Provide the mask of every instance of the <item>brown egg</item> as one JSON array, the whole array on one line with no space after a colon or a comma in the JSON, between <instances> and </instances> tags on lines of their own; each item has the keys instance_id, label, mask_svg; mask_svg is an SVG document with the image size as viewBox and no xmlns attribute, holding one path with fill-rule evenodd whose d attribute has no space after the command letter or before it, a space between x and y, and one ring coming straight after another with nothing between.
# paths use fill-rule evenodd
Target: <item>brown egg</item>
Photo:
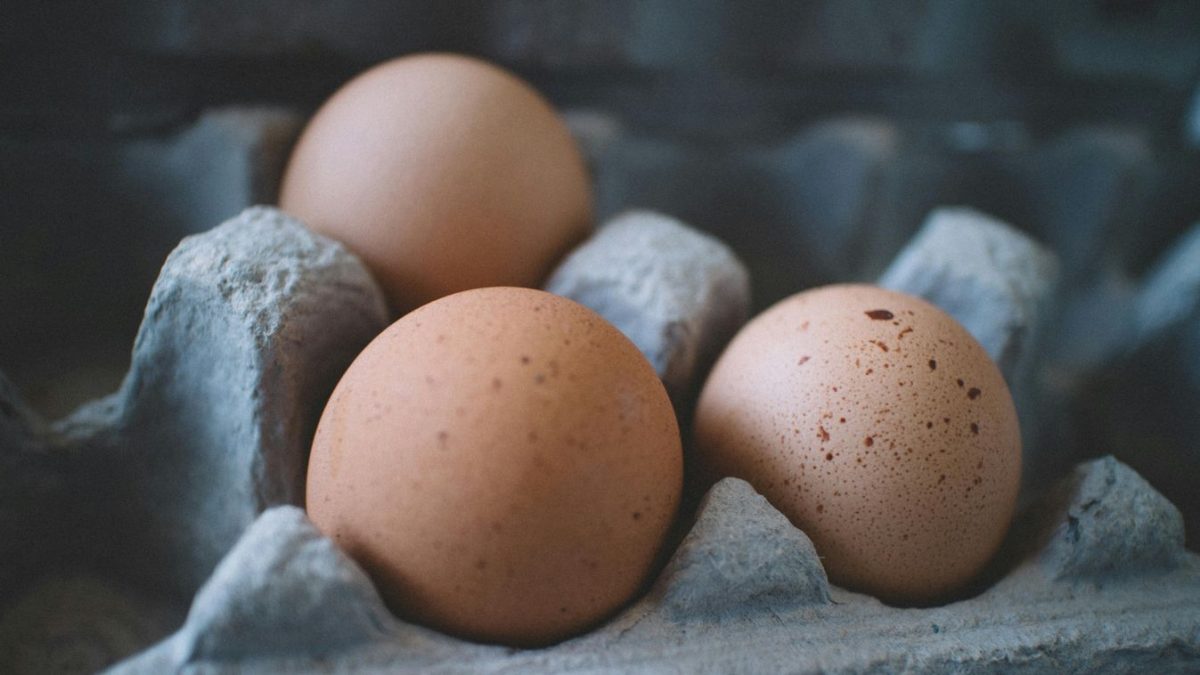
<instances>
[{"instance_id":1,"label":"brown egg","mask_svg":"<svg viewBox=\"0 0 1200 675\"><path fill-rule=\"evenodd\" d=\"M682 449L676 418L663 386L638 348L597 314L571 300L529 289L491 288L462 292L425 305L394 323L361 353L338 384L316 430L308 474L307 505L312 521L365 567L390 605L400 614L470 639L524 646L551 643L589 628L628 601L646 580L676 510L682 488Z\"/></svg>"},{"instance_id":2,"label":"brown egg","mask_svg":"<svg viewBox=\"0 0 1200 675\"><path fill-rule=\"evenodd\" d=\"M708 474L744 477L812 539L833 582L897 603L923 603L942 599L977 575L999 546L1012 518L1019 484L1021 451L1017 416L1003 377L980 345L952 318L924 300L870 286L842 285L811 290L783 300L747 324L720 357L703 389L695 420L696 447Z\"/></svg>"},{"instance_id":3,"label":"brown egg","mask_svg":"<svg viewBox=\"0 0 1200 675\"><path fill-rule=\"evenodd\" d=\"M370 267L396 311L403 312L447 294L471 288L502 285L536 286L571 246L584 238L591 228L591 195L583 159L565 124L546 101L526 83L502 69L468 57L444 54L423 54L400 58L378 65L349 82L322 106L301 136L281 183L280 206L319 232L343 242Z\"/></svg>"}]
</instances>

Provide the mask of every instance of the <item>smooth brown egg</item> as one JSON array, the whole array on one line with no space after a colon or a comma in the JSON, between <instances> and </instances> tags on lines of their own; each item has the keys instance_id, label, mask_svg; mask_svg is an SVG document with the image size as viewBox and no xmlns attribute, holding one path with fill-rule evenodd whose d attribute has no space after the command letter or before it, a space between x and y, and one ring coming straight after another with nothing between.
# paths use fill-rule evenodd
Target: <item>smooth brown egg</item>
<instances>
[{"instance_id":1,"label":"smooth brown egg","mask_svg":"<svg viewBox=\"0 0 1200 675\"><path fill-rule=\"evenodd\" d=\"M744 477L811 538L833 582L897 603L924 603L942 599L971 580L995 553L1012 519L1019 485L1021 449L1016 412L1002 375L981 346L950 316L921 299L869 286L841 285L810 290L783 300L747 324L720 357L704 387L695 419L696 447L707 474Z\"/></svg>"},{"instance_id":2,"label":"smooth brown egg","mask_svg":"<svg viewBox=\"0 0 1200 675\"><path fill-rule=\"evenodd\" d=\"M470 288L505 285L537 286L562 256L589 233L592 220L590 186L583 159L563 120L534 89L507 71L473 58L446 54L422 54L395 59L372 68L343 86L321 107L299 139L283 178L279 206L316 230L346 244L371 269L397 312L407 311L436 298Z\"/></svg>"},{"instance_id":3,"label":"smooth brown egg","mask_svg":"<svg viewBox=\"0 0 1200 675\"><path fill-rule=\"evenodd\" d=\"M523 646L552 643L588 628L630 600L646 580L676 512L682 488L682 449L676 417L665 390L648 362L628 339L594 312L572 301L537 290L490 287L458 293L424 306L395 322L359 355L337 386L317 428L308 473L307 508L314 523L364 566L396 613L469 639Z\"/></svg>"}]
</instances>

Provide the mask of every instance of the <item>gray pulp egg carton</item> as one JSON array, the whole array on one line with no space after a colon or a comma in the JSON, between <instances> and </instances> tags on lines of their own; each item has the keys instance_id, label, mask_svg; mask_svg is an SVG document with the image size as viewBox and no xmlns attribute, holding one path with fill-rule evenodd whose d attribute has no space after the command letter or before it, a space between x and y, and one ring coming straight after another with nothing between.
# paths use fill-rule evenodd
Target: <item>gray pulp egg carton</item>
<instances>
[{"instance_id":1,"label":"gray pulp egg carton","mask_svg":"<svg viewBox=\"0 0 1200 675\"><path fill-rule=\"evenodd\" d=\"M1133 470L1109 456L1080 464L1056 486L1031 497L984 581L958 601L929 608L897 608L831 585L811 541L742 480L724 479L707 492L668 562L644 595L592 632L545 649L521 650L463 642L390 615L363 570L314 529L301 508L308 442L327 395L350 360L387 323L382 295L355 257L277 210L257 206L207 233L187 237L169 257L151 294L128 374L119 390L50 425L37 418L4 379L0 386L0 587L21 589L0 614L0 670L11 672L110 668L111 673L470 672L1194 672L1200 668L1200 558L1184 549L1181 513ZM668 217L644 211L627 213L609 222L562 263L546 287L595 308L632 338L654 365L680 409L686 411L704 370L749 313L749 275L725 245ZM966 209L937 209L879 280L883 285L924 296L959 318L999 363L1026 415L1040 402L1035 371L1041 328L1055 307L1057 261L1038 244L1006 225ZM1164 261L1144 291L1150 337L1190 332L1200 316L1200 281L1194 265L1196 235Z\"/></svg>"}]
</instances>

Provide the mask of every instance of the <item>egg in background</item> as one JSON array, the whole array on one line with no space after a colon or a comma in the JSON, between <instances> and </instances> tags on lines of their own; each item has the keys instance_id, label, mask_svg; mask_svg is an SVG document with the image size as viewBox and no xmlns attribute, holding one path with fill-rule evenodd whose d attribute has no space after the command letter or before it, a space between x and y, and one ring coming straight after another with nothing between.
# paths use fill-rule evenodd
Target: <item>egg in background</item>
<instances>
[{"instance_id":1,"label":"egg in background","mask_svg":"<svg viewBox=\"0 0 1200 675\"><path fill-rule=\"evenodd\" d=\"M1017 414L1002 375L978 342L953 318L922 299L870 286L840 285L806 291L783 300L756 317L739 332L716 363L700 395L694 425L696 451L703 472L710 477L737 476L749 482L811 538L832 582L903 605L941 601L973 579L996 552L1013 518L1020 479L1021 449Z\"/></svg>"},{"instance_id":2,"label":"egg in background","mask_svg":"<svg viewBox=\"0 0 1200 675\"><path fill-rule=\"evenodd\" d=\"M581 154L561 117L531 86L505 70L474 58L448 54L418 54L395 59L371 68L342 87L317 112L300 137L281 182L280 207L320 233L340 241L363 260L382 287L395 313L402 313L440 297L466 289L490 286L538 286L567 251L590 233L592 218L590 183Z\"/></svg>"}]
</instances>

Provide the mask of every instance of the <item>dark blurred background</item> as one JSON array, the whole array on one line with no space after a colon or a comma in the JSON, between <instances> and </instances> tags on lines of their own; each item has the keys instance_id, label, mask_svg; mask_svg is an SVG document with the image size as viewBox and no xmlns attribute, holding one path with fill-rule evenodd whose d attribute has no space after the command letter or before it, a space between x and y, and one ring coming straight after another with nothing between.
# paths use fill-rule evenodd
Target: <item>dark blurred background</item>
<instances>
[{"instance_id":1,"label":"dark blurred background","mask_svg":"<svg viewBox=\"0 0 1200 675\"><path fill-rule=\"evenodd\" d=\"M1056 248L1067 277L1085 286L1115 269L1133 279L1200 214L1200 3L1193 0L821 0L740 2L644 0L496 1L143 0L132 2L8 1L0 9L0 369L18 384L34 407L52 419L118 385L156 270L181 236L210 228L248 204L273 200L280 169L306 115L343 82L372 63L417 50L451 50L485 56L526 76L566 113L592 162L600 218L630 206L657 208L726 238L752 266L758 307L809 284L873 276L937 204L967 204L1006 219Z\"/></svg>"}]
</instances>

